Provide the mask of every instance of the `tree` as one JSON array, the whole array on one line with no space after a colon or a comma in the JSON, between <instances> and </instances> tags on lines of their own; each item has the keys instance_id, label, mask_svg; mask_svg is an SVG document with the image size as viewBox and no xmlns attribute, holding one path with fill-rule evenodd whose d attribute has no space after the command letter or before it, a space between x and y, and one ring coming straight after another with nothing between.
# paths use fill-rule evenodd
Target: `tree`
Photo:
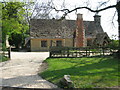
<instances>
[{"instance_id":1,"label":"tree","mask_svg":"<svg viewBox=\"0 0 120 90\"><path fill-rule=\"evenodd\" d=\"M52 8L51 7L52 3L53 2L49 1L45 3L41 2L26 2L26 0L23 2L18 2L14 1L6 2L7 1L2 2L2 38L3 44L5 47L6 39L6 35L9 35L9 41L10 45L13 45L17 47L17 49L19 45L20 47L20 44L24 45L24 40L26 36L29 36L30 32L30 19L37 19L39 18L46 19L50 18L50 13ZM17 37L17 35L20 35L21 39L22 40L16 41L15 41Z\"/></svg>"},{"instance_id":2,"label":"tree","mask_svg":"<svg viewBox=\"0 0 120 90\"><path fill-rule=\"evenodd\" d=\"M51 15L50 13L53 9L51 6L53 5L52 0L48 0L48 2L43 2L45 1L41 2L43 1L39 2L37 0L34 2L25 2L25 8L24 6L25 9L25 13L26 11L25 17L28 23L29 27L29 32L27 33L30 33L30 20L33 19L50 19Z\"/></svg>"},{"instance_id":3,"label":"tree","mask_svg":"<svg viewBox=\"0 0 120 90\"><path fill-rule=\"evenodd\" d=\"M9 39L9 44L16 47L17 48L19 48L22 41L23 36L21 35L23 34L16 33L12 33L11 35L11 39Z\"/></svg>"},{"instance_id":4,"label":"tree","mask_svg":"<svg viewBox=\"0 0 120 90\"><path fill-rule=\"evenodd\" d=\"M2 6L2 37L3 45L5 45L6 41L6 35L9 35L9 40L11 45L15 45L16 47L17 48L18 48L18 44L21 44L22 46L25 37L26 35L26 33L28 29L28 25L26 20L25 19L24 14L25 16L25 11L23 7L26 5L22 2L16 2L12 1L14 2L1 2L3 3ZM21 38L20 38L21 40L17 41L16 42L14 38L15 38L19 37L16 35L20 35L21 33ZM14 40L14 42L10 42L12 41Z\"/></svg>"},{"instance_id":5,"label":"tree","mask_svg":"<svg viewBox=\"0 0 120 90\"><path fill-rule=\"evenodd\" d=\"M114 49L118 47L119 43L119 41L117 40L111 40L110 44L107 46L113 48Z\"/></svg>"},{"instance_id":6,"label":"tree","mask_svg":"<svg viewBox=\"0 0 120 90\"><path fill-rule=\"evenodd\" d=\"M120 0L118 0L116 6L116 7L118 14L118 28L119 32L118 30L119 34L119 49L120 47ZM120 49L119 52L120 54Z\"/></svg>"}]
</instances>

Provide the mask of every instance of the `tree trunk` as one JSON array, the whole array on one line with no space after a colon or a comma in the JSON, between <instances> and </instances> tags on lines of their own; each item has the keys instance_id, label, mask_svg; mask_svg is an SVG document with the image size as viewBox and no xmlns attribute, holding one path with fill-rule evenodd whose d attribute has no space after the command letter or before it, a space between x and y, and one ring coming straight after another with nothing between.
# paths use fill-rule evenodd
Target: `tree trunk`
<instances>
[{"instance_id":1,"label":"tree trunk","mask_svg":"<svg viewBox=\"0 0 120 90\"><path fill-rule=\"evenodd\" d=\"M118 28L119 40L119 47L118 54L118 58L120 58L120 1L118 1L117 4L116 8L118 13Z\"/></svg>"}]
</instances>

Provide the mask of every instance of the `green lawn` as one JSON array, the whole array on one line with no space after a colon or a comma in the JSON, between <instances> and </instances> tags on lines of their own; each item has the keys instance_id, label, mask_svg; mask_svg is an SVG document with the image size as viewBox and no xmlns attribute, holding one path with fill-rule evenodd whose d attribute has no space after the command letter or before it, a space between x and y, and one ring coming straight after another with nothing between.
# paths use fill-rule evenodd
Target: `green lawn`
<instances>
[{"instance_id":1,"label":"green lawn","mask_svg":"<svg viewBox=\"0 0 120 90\"><path fill-rule=\"evenodd\" d=\"M5 56L1 55L0 56L0 62L3 62L9 60L9 58Z\"/></svg>"},{"instance_id":2,"label":"green lawn","mask_svg":"<svg viewBox=\"0 0 120 90\"><path fill-rule=\"evenodd\" d=\"M58 83L61 78L65 75L71 75L71 79L73 82L75 88L85 88L102 87L100 88L109 87L114 87L118 86L118 78L120 79L119 75L118 74L118 59L115 59L111 57L94 57L92 58L49 58L44 62L47 62L49 66L47 70L39 74L42 76L42 77L51 82L59 85Z\"/></svg>"}]
</instances>

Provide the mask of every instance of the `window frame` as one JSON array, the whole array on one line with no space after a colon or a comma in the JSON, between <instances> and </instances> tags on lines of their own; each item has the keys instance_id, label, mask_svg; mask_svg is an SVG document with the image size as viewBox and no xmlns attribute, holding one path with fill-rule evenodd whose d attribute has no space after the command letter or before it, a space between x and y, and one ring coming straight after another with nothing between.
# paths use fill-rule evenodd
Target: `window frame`
<instances>
[{"instance_id":1,"label":"window frame","mask_svg":"<svg viewBox=\"0 0 120 90\"><path fill-rule=\"evenodd\" d=\"M58 47L62 47L63 45L62 44L62 40L56 40L56 46Z\"/></svg>"},{"instance_id":2,"label":"window frame","mask_svg":"<svg viewBox=\"0 0 120 90\"><path fill-rule=\"evenodd\" d=\"M47 40L41 40L41 47L47 47Z\"/></svg>"}]
</instances>

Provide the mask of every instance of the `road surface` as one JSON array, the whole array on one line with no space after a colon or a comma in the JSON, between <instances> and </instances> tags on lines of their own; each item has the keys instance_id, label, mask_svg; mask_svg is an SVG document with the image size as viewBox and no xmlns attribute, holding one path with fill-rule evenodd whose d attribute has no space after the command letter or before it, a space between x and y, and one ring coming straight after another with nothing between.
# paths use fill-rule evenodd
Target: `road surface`
<instances>
[{"instance_id":1,"label":"road surface","mask_svg":"<svg viewBox=\"0 0 120 90\"><path fill-rule=\"evenodd\" d=\"M57 86L43 79L38 75L38 71L40 66L45 59L49 56L49 53L47 52L12 52L11 55L11 60L9 61L0 63L0 86L9 86L14 87L31 88L57 88Z\"/></svg>"}]
</instances>

